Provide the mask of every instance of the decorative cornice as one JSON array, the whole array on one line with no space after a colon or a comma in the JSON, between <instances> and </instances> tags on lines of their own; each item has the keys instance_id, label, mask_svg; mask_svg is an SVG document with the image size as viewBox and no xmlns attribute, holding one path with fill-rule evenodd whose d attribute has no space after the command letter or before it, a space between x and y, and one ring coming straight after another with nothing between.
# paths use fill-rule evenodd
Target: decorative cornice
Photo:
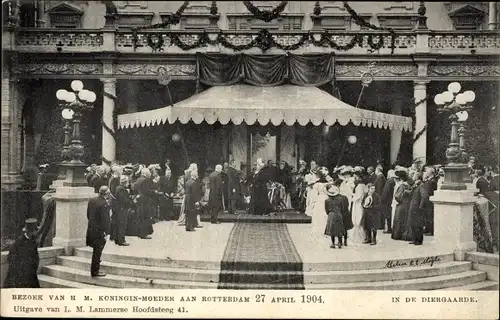
<instances>
[{"instance_id":1,"label":"decorative cornice","mask_svg":"<svg viewBox=\"0 0 500 320\"><path fill-rule=\"evenodd\" d=\"M108 62L111 68L108 72L104 72L104 63L94 63L78 60L72 61L64 60L59 63L55 61L23 62L15 59L11 61L11 79L45 76L50 77L79 75L83 76L100 78L104 75L111 77L128 78L145 78L156 77L160 68L165 68L171 76L181 79L196 79L196 65L194 60L179 57L178 59L171 59L167 62L163 59L131 60ZM392 61L386 60L378 61L372 57L370 61L377 62L370 71L374 78L384 80L401 78L407 80L418 79L424 77L434 79L456 77L468 77L473 81L479 81L483 79L498 78L500 74L500 65L494 61L477 63L457 60L456 62L422 62L415 64L409 61ZM351 61L339 57L336 66L336 76L342 80L358 79L367 69L368 60Z\"/></svg>"},{"instance_id":2,"label":"decorative cornice","mask_svg":"<svg viewBox=\"0 0 500 320\"><path fill-rule=\"evenodd\" d=\"M377 63L371 71L372 75L376 78L377 77L393 77L397 76L414 77L418 76L417 66L410 64L384 64ZM365 74L367 68L365 63L350 64L337 64L336 69L336 76L345 77L360 77L364 72Z\"/></svg>"},{"instance_id":3,"label":"decorative cornice","mask_svg":"<svg viewBox=\"0 0 500 320\"><path fill-rule=\"evenodd\" d=\"M440 63L439 65L429 65L428 70L429 76L479 76L496 77L500 76L500 65L496 64L472 63L466 63L448 64L448 65Z\"/></svg>"},{"instance_id":4,"label":"decorative cornice","mask_svg":"<svg viewBox=\"0 0 500 320\"><path fill-rule=\"evenodd\" d=\"M25 74L31 75L48 74L69 74L82 75L97 74L101 74L103 70L102 64L90 63L27 63L25 64L13 64L12 69L13 73L18 75Z\"/></svg>"},{"instance_id":5,"label":"decorative cornice","mask_svg":"<svg viewBox=\"0 0 500 320\"><path fill-rule=\"evenodd\" d=\"M172 64L168 65L156 64L119 64L115 66L115 74L120 75L157 75L160 68L165 68L171 76L196 76L196 68L195 64Z\"/></svg>"}]
</instances>

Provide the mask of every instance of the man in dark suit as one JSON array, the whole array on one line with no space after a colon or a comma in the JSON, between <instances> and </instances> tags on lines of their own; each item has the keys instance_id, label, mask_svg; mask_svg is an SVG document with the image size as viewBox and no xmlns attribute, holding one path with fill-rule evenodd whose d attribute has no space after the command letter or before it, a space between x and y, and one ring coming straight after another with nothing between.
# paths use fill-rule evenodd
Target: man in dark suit
<instances>
[{"instance_id":1,"label":"man in dark suit","mask_svg":"<svg viewBox=\"0 0 500 320\"><path fill-rule=\"evenodd\" d=\"M168 169L165 171L165 175L160 177L159 185L160 200L159 204L160 208L160 218L163 220L169 220L173 218L173 198L175 191L176 186L176 182L172 175L172 171Z\"/></svg>"},{"instance_id":2,"label":"man in dark suit","mask_svg":"<svg viewBox=\"0 0 500 320\"><path fill-rule=\"evenodd\" d=\"M90 186L94 188L94 189L97 194L101 186L107 186L108 184L108 179L106 176L106 172L105 168L101 165L96 167L96 170L90 181Z\"/></svg>"},{"instance_id":3,"label":"man in dark suit","mask_svg":"<svg viewBox=\"0 0 500 320\"><path fill-rule=\"evenodd\" d=\"M376 173L373 167L371 166L370 165L367 169L366 174L367 172L366 183L366 184L370 183L374 184L375 182L376 177ZM379 194L380 196L380 193Z\"/></svg>"},{"instance_id":4,"label":"man in dark suit","mask_svg":"<svg viewBox=\"0 0 500 320\"><path fill-rule=\"evenodd\" d=\"M153 233L152 221L154 212L154 199L156 192L154 188L153 183L151 179L151 171L147 168L142 168L141 171L141 175L135 183L135 189L139 196L138 198L137 211L138 219L139 227L138 225L139 234L138 234L141 239L151 239L150 235Z\"/></svg>"},{"instance_id":5,"label":"man in dark suit","mask_svg":"<svg viewBox=\"0 0 500 320\"><path fill-rule=\"evenodd\" d=\"M227 180L226 181L227 185L228 213L230 214L234 214L236 209L238 199L240 198L241 192L240 183L240 179L238 171L234 167L234 160L232 160L230 164L224 163L228 165L224 168L227 176Z\"/></svg>"},{"instance_id":6,"label":"man in dark suit","mask_svg":"<svg viewBox=\"0 0 500 320\"><path fill-rule=\"evenodd\" d=\"M384 187L386 182L386 179L383 173L383 170L381 166L377 166L375 170L375 179L374 177L373 183L375 187L375 193L380 196L383 192ZM385 222L384 215L382 212L379 215L381 224L379 224L381 230L385 229L384 228ZM383 208L379 208L380 211Z\"/></svg>"},{"instance_id":7,"label":"man in dark suit","mask_svg":"<svg viewBox=\"0 0 500 320\"><path fill-rule=\"evenodd\" d=\"M40 288L37 272L39 264L38 244L36 238L38 222L36 218L30 218L25 221L25 226L22 233L10 248L7 258L8 264L8 269L3 288Z\"/></svg>"},{"instance_id":8,"label":"man in dark suit","mask_svg":"<svg viewBox=\"0 0 500 320\"><path fill-rule=\"evenodd\" d=\"M486 178L485 177L485 171L484 167L481 167L475 171L477 176L478 177L476 181L475 188L479 190L479 194L485 195L490 189L490 185Z\"/></svg>"},{"instance_id":9,"label":"man in dark suit","mask_svg":"<svg viewBox=\"0 0 500 320\"><path fill-rule=\"evenodd\" d=\"M410 224L413 235L413 241L409 244L422 245L424 233L424 226L426 222L426 218L429 214L429 210L433 210L433 205L429 198L432 194L434 171L432 167L427 167L423 175L423 181L412 194L412 198L410 203L409 216L408 220Z\"/></svg>"},{"instance_id":10,"label":"man in dark suit","mask_svg":"<svg viewBox=\"0 0 500 320\"><path fill-rule=\"evenodd\" d=\"M387 226L387 230L382 233L388 234L392 234L392 216L391 218L392 210L392 204L394 193L395 184L396 184L395 177L396 179L394 170L389 170L387 179L382 191L381 198L381 208L384 219L384 223L386 220ZM384 225L385 223L381 224Z\"/></svg>"},{"instance_id":11,"label":"man in dark suit","mask_svg":"<svg viewBox=\"0 0 500 320\"><path fill-rule=\"evenodd\" d=\"M200 207L200 201L202 196L201 191L201 185L198 179L198 171L190 171L190 178L186 181L185 186L185 206L186 218L185 231L195 231L195 227L197 226L197 214Z\"/></svg>"},{"instance_id":12,"label":"man in dark suit","mask_svg":"<svg viewBox=\"0 0 500 320\"><path fill-rule=\"evenodd\" d=\"M104 273L99 271L102 252L106 242L106 237L109 232L110 224L110 207L108 200L110 196L110 192L108 186L101 186L98 193L98 197L90 199L88 203L87 213L88 223L86 238L86 245L92 247L93 251L91 265L91 277L101 277L107 275Z\"/></svg>"},{"instance_id":13,"label":"man in dark suit","mask_svg":"<svg viewBox=\"0 0 500 320\"><path fill-rule=\"evenodd\" d=\"M117 245L124 246L130 246L125 240L125 235L127 227L128 217L128 211L131 207L131 201L129 192L127 188L128 187L129 179L127 175L121 175L119 183L115 190L115 199L113 202L113 206L112 225L114 226L115 234L114 240Z\"/></svg>"},{"instance_id":14,"label":"man in dark suit","mask_svg":"<svg viewBox=\"0 0 500 320\"><path fill-rule=\"evenodd\" d=\"M222 169L222 165L217 165L214 172L211 173L209 177L209 183L210 189L208 205L211 213L211 223L216 224L220 223L218 220L218 213L222 210L223 192L223 183L221 175Z\"/></svg>"}]
</instances>

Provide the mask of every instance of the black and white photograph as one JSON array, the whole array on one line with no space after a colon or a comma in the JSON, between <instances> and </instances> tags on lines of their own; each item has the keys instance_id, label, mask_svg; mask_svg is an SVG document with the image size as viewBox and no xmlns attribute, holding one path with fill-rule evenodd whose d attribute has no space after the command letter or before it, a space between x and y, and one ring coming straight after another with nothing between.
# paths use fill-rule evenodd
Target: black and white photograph
<instances>
[{"instance_id":1,"label":"black and white photograph","mask_svg":"<svg viewBox=\"0 0 500 320\"><path fill-rule=\"evenodd\" d=\"M240 318L306 317L321 318L350 317L401 318L406 307L411 318L498 318L498 305L485 297L499 299L499 208L500 6L498 2L364 1L124 1L2 0L1 262L2 316L50 316L65 317L90 316L227 317L220 309L230 302ZM344 303L338 314L336 298L349 293L367 300L387 294L383 308L374 314L353 299ZM282 313L269 308L309 308L313 313ZM67 301L63 307L50 307L54 300ZM163 301L158 307L134 302ZM467 311L450 316L453 308Z\"/></svg>"}]
</instances>

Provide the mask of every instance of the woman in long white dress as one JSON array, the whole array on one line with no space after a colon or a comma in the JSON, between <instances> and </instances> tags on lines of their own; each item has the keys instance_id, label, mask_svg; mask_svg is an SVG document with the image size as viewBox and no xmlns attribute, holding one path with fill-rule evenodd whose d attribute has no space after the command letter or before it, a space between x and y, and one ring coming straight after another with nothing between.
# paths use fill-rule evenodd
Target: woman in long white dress
<instances>
[{"instance_id":1,"label":"woman in long white dress","mask_svg":"<svg viewBox=\"0 0 500 320\"><path fill-rule=\"evenodd\" d=\"M306 186L306 203L305 214L312 217L312 213L313 203L314 200L316 195L313 190L313 185L317 182L318 178L317 173L317 169L318 169L315 161L311 161L311 168L309 173L305 175L304 182L305 180Z\"/></svg>"},{"instance_id":2,"label":"woman in long white dress","mask_svg":"<svg viewBox=\"0 0 500 320\"><path fill-rule=\"evenodd\" d=\"M328 196L325 192L325 187L327 184L332 182L328 174L328 169L325 167L321 167L317 172L317 182L313 185L311 193L312 197L311 201L311 209L312 215L311 228L313 237L318 238L329 238L325 234L324 235L328 217L325 208L325 202L328 198Z\"/></svg>"},{"instance_id":3,"label":"woman in long white dress","mask_svg":"<svg viewBox=\"0 0 500 320\"><path fill-rule=\"evenodd\" d=\"M353 176L355 185L354 191L351 202L353 227L349 232L350 233L349 237L352 244L357 245L362 244L365 240L364 230L361 222L363 215L363 210L362 201L364 196L366 192L366 187L363 183L361 178L361 174L359 171L355 171Z\"/></svg>"}]
</instances>

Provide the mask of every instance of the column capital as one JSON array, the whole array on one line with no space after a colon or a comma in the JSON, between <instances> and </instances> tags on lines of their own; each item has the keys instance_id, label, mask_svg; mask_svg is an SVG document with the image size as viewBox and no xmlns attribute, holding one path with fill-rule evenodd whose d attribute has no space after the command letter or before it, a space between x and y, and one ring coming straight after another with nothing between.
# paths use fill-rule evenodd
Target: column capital
<instances>
[{"instance_id":1,"label":"column capital","mask_svg":"<svg viewBox=\"0 0 500 320\"><path fill-rule=\"evenodd\" d=\"M427 86L430 82L430 80L414 80L414 89L426 89Z\"/></svg>"},{"instance_id":2,"label":"column capital","mask_svg":"<svg viewBox=\"0 0 500 320\"><path fill-rule=\"evenodd\" d=\"M117 79L115 78L102 78L99 80L105 84L116 84Z\"/></svg>"}]
</instances>

